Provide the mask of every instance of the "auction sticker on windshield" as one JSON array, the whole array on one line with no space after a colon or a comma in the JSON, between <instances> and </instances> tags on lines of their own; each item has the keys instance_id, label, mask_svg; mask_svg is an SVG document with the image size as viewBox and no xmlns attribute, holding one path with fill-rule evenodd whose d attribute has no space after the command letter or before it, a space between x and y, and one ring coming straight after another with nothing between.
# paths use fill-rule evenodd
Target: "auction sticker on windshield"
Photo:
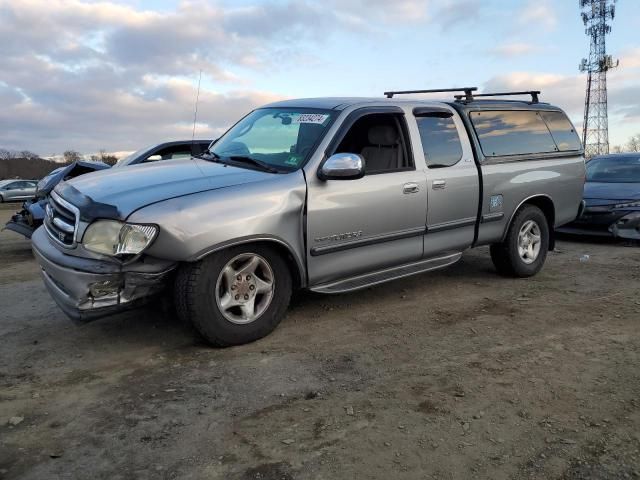
<instances>
[{"instance_id":1,"label":"auction sticker on windshield","mask_svg":"<svg viewBox=\"0 0 640 480\"><path fill-rule=\"evenodd\" d=\"M306 113L308 114L301 114L295 119L295 123L304 123L319 124L323 124L330 115L324 114Z\"/></svg>"}]
</instances>

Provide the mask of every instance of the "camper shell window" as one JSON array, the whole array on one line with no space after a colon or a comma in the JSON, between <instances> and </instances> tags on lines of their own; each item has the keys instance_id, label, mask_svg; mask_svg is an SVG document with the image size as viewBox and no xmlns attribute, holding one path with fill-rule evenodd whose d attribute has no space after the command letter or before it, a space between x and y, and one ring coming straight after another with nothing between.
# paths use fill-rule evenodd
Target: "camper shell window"
<instances>
[{"instance_id":1,"label":"camper shell window","mask_svg":"<svg viewBox=\"0 0 640 480\"><path fill-rule=\"evenodd\" d=\"M555 111L515 110L503 111L476 111L470 112L470 119L479 141L484 157L497 157L519 155L528 155L581 150L580 142L574 129L564 113Z\"/></svg>"}]
</instances>

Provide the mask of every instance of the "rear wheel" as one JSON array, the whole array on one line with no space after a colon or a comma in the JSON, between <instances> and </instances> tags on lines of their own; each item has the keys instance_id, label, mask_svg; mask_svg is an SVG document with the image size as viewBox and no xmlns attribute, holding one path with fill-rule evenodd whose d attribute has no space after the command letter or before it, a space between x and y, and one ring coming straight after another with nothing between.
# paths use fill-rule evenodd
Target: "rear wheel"
<instances>
[{"instance_id":1,"label":"rear wheel","mask_svg":"<svg viewBox=\"0 0 640 480\"><path fill-rule=\"evenodd\" d=\"M549 246L549 226L545 215L538 207L531 205L525 205L516 214L510 226L504 241L498 244L492 244L490 250L492 260L499 274L515 277L528 277L537 274L544 264Z\"/></svg>"},{"instance_id":2,"label":"rear wheel","mask_svg":"<svg viewBox=\"0 0 640 480\"><path fill-rule=\"evenodd\" d=\"M262 338L274 330L284 315L290 299L292 288L291 274L284 260L274 251L266 246L257 245L235 247L212 255L201 261L185 267L179 272L176 284L176 306L180 317L191 322L206 340L216 346L227 346L247 343Z\"/></svg>"}]
</instances>

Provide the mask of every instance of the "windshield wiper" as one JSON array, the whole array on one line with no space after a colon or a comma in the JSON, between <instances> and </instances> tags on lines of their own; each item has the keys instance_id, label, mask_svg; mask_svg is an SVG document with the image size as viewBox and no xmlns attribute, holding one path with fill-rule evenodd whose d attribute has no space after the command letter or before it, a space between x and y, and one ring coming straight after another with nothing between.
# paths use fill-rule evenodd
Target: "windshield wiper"
<instances>
[{"instance_id":1,"label":"windshield wiper","mask_svg":"<svg viewBox=\"0 0 640 480\"><path fill-rule=\"evenodd\" d=\"M215 162L219 162L220 158L221 158L220 155L216 154L216 153L209 150L206 150L200 154L193 154L192 157Z\"/></svg>"},{"instance_id":2,"label":"windshield wiper","mask_svg":"<svg viewBox=\"0 0 640 480\"><path fill-rule=\"evenodd\" d=\"M251 164L258 167L263 170L270 173L279 173L281 171L267 163L248 156L234 156L236 155L228 157L230 160L245 163Z\"/></svg>"}]
</instances>

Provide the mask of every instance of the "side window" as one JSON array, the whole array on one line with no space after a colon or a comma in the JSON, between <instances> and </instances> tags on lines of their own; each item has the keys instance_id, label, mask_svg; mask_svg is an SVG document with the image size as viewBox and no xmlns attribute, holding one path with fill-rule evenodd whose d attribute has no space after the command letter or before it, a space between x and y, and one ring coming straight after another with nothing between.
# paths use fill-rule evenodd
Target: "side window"
<instances>
[{"instance_id":1,"label":"side window","mask_svg":"<svg viewBox=\"0 0 640 480\"><path fill-rule=\"evenodd\" d=\"M334 153L353 153L364 156L366 174L387 173L413 168L413 162L406 141L406 130L403 117L396 114L369 114L358 119L350 128L338 146Z\"/></svg>"},{"instance_id":2,"label":"side window","mask_svg":"<svg viewBox=\"0 0 640 480\"><path fill-rule=\"evenodd\" d=\"M525 154L546 153L558 151L554 141L548 129L539 112L535 111L512 111L478 111L469 113L485 157L492 157Z\"/></svg>"},{"instance_id":3,"label":"side window","mask_svg":"<svg viewBox=\"0 0 640 480\"><path fill-rule=\"evenodd\" d=\"M191 150L187 151L181 150L183 151L173 152L170 155L170 159L186 158L190 158L191 156Z\"/></svg>"},{"instance_id":4,"label":"side window","mask_svg":"<svg viewBox=\"0 0 640 480\"><path fill-rule=\"evenodd\" d=\"M173 146L166 147L157 151L152 155L143 161L146 162L151 162L155 161L183 158L190 158L191 154L191 150L190 145L177 145Z\"/></svg>"},{"instance_id":5,"label":"side window","mask_svg":"<svg viewBox=\"0 0 640 480\"><path fill-rule=\"evenodd\" d=\"M573 126L564 113L556 111L546 111L541 113L542 117L546 123L557 146L560 151L566 151L581 150L581 142Z\"/></svg>"},{"instance_id":6,"label":"side window","mask_svg":"<svg viewBox=\"0 0 640 480\"><path fill-rule=\"evenodd\" d=\"M462 156L462 147L457 129L452 116L429 115L427 116L420 116L416 118L426 162L428 168L435 168L448 167L454 165L459 162Z\"/></svg>"}]
</instances>

